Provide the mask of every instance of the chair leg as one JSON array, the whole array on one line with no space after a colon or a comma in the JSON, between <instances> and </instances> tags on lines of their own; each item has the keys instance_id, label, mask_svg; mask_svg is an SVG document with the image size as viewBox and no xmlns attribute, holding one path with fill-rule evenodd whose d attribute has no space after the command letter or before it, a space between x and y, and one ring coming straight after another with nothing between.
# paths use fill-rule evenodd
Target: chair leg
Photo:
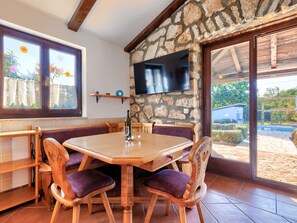
<instances>
[{"instance_id":1,"label":"chair leg","mask_svg":"<svg viewBox=\"0 0 297 223\"><path fill-rule=\"evenodd\" d=\"M179 213L180 223L186 223L187 221L186 220L186 216L185 207L181 206L179 206Z\"/></svg>"},{"instance_id":2,"label":"chair leg","mask_svg":"<svg viewBox=\"0 0 297 223\"><path fill-rule=\"evenodd\" d=\"M197 206L197 210L199 215L200 221L200 223L204 223L204 220L201 208L200 203L199 201L196 205Z\"/></svg>"},{"instance_id":3,"label":"chair leg","mask_svg":"<svg viewBox=\"0 0 297 223\"><path fill-rule=\"evenodd\" d=\"M92 214L93 213L92 208L92 198L89 198L88 201L88 208L89 214Z\"/></svg>"},{"instance_id":4,"label":"chair leg","mask_svg":"<svg viewBox=\"0 0 297 223\"><path fill-rule=\"evenodd\" d=\"M73 205L73 210L72 223L79 223L80 209L80 205L75 205L74 207Z\"/></svg>"},{"instance_id":5,"label":"chair leg","mask_svg":"<svg viewBox=\"0 0 297 223\"><path fill-rule=\"evenodd\" d=\"M53 213L51 218L50 223L55 223L57 219L58 214L61 206L61 203L58 201L56 201L56 203L54 207Z\"/></svg>"},{"instance_id":6,"label":"chair leg","mask_svg":"<svg viewBox=\"0 0 297 223\"><path fill-rule=\"evenodd\" d=\"M103 202L103 204L107 213L109 220L111 223L115 223L115 221L110 205L109 201L107 197L106 192L102 193L101 194L101 198Z\"/></svg>"},{"instance_id":7,"label":"chair leg","mask_svg":"<svg viewBox=\"0 0 297 223\"><path fill-rule=\"evenodd\" d=\"M145 218L144 223L149 223L151 218L154 207L157 200L158 196L157 194L153 194L151 200L151 201L148 208Z\"/></svg>"},{"instance_id":8,"label":"chair leg","mask_svg":"<svg viewBox=\"0 0 297 223\"><path fill-rule=\"evenodd\" d=\"M166 210L165 215L168 216L170 211L171 204L171 200L170 199L166 199Z\"/></svg>"}]
</instances>

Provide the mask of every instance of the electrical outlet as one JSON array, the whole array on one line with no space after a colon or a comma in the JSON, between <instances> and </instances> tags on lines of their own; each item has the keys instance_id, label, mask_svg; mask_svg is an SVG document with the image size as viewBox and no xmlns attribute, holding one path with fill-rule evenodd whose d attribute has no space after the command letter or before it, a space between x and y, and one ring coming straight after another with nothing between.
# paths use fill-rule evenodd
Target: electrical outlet
<instances>
[{"instance_id":1,"label":"electrical outlet","mask_svg":"<svg viewBox=\"0 0 297 223\"><path fill-rule=\"evenodd\" d=\"M183 111L184 114L188 114L189 113L189 109L188 108L184 108Z\"/></svg>"}]
</instances>

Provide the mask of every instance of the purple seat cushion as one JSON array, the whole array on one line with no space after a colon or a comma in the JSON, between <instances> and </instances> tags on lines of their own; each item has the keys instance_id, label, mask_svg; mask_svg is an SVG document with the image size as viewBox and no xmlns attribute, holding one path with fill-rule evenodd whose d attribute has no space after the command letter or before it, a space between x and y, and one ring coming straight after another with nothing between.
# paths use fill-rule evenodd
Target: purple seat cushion
<instances>
[{"instance_id":1,"label":"purple seat cushion","mask_svg":"<svg viewBox=\"0 0 297 223\"><path fill-rule=\"evenodd\" d=\"M184 173L177 171L169 169L167 169L159 172L147 178L144 183L147 187L150 187L167 193L177 198L181 198L186 190L186 186L190 179L190 176Z\"/></svg>"},{"instance_id":2,"label":"purple seat cushion","mask_svg":"<svg viewBox=\"0 0 297 223\"><path fill-rule=\"evenodd\" d=\"M177 136L186 138L192 141L193 139L193 133L191 128L175 126L162 126L154 125L152 131L155 134L159 134L173 136ZM186 148L183 151L183 157L184 157L188 156L191 146Z\"/></svg>"},{"instance_id":3,"label":"purple seat cushion","mask_svg":"<svg viewBox=\"0 0 297 223\"><path fill-rule=\"evenodd\" d=\"M114 183L114 180L108 176L101 173L95 170L89 169L86 170L77 172L67 175L67 177L71 184L73 190L77 197L81 198L94 191L110 185Z\"/></svg>"}]
</instances>

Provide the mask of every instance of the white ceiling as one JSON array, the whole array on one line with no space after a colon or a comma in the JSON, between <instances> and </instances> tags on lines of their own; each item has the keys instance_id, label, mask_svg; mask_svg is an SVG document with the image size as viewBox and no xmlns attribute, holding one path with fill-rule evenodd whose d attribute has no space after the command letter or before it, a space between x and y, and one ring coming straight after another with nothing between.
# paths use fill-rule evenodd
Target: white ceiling
<instances>
[{"instance_id":1,"label":"white ceiling","mask_svg":"<svg viewBox=\"0 0 297 223\"><path fill-rule=\"evenodd\" d=\"M174 0L97 0L91 11L78 31L87 31L103 39L113 43L119 46L124 47L134 39L146 26L170 4ZM81 0L13 0L19 3L59 18L67 25L80 1Z\"/></svg>"}]
</instances>

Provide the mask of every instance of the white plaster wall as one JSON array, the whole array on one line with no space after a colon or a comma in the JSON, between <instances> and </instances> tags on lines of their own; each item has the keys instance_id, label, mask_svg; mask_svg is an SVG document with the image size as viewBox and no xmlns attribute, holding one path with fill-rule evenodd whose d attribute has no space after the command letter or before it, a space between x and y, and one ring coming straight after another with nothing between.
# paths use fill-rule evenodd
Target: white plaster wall
<instances>
[{"instance_id":1,"label":"white plaster wall","mask_svg":"<svg viewBox=\"0 0 297 223\"><path fill-rule=\"evenodd\" d=\"M119 99L102 99L96 105L95 98L87 95L94 90L98 90L102 93L110 92L115 93L117 89L122 89L125 95L129 95L129 54L125 53L122 48L103 40L91 34L80 31L74 32L67 29L67 24L63 21L17 3L11 0L0 0L0 24L1 24L53 40L82 50L83 54L83 116L88 118L68 118L30 119L0 120L0 125L1 131L13 131L26 129L27 125L46 127L50 128L55 127L82 125L100 123L107 121L112 122L120 121L120 119L126 115L126 111L130 106L128 100L122 105ZM25 155L27 151L27 146L18 146L21 145L27 145L26 139L13 140L12 151L12 161ZM28 170L13 171L12 182L12 188L27 184L28 174Z\"/></svg>"},{"instance_id":2,"label":"white plaster wall","mask_svg":"<svg viewBox=\"0 0 297 223\"><path fill-rule=\"evenodd\" d=\"M123 48L117 46L101 39L91 34L82 31L74 32L68 29L65 22L49 15L44 14L32 8L27 7L10 0L0 0L0 24L8 25L28 31L34 34L40 35L45 37L83 50L83 62L86 62L83 66L83 115L89 118L97 118L120 117L125 116L126 110L129 109L129 102L125 102L122 106L120 100L114 99L103 99L96 105L95 98L87 95L94 90L98 90L103 93L109 92L114 93L119 89L123 90L125 95L129 95L129 54L124 52Z\"/></svg>"}]
</instances>

